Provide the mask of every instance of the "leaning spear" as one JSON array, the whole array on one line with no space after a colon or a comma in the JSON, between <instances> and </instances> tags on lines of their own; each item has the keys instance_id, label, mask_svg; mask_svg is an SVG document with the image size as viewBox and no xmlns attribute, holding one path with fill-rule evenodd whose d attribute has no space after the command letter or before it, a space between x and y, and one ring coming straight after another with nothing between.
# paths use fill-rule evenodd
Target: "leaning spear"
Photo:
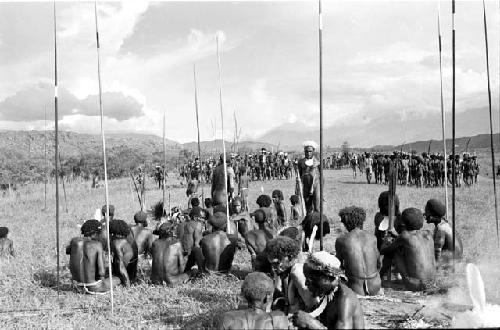
<instances>
[{"instance_id":1,"label":"leaning spear","mask_svg":"<svg viewBox=\"0 0 500 330\"><path fill-rule=\"evenodd\" d=\"M499 221L498 214L497 195L496 186L495 163L494 147L493 134L492 109L491 93L490 80L489 65L488 46L487 25L486 16L485 1L483 0L483 8L484 28L485 40L486 62L487 75L488 89L488 101L489 109L490 131L490 140L491 154L492 168L493 186L494 194L495 216L496 222L497 242L500 247L499 232Z\"/></svg>"},{"instance_id":2,"label":"leaning spear","mask_svg":"<svg viewBox=\"0 0 500 330\"><path fill-rule=\"evenodd\" d=\"M95 16L96 39L97 61L98 77L99 97L100 119L100 126L102 142L102 150L104 171L105 191L106 213L105 217L106 221L107 247L108 251L111 251L110 243L109 224L109 195L107 175L106 149L105 144L105 139L103 121L104 116L102 104L102 91L100 69L100 48L98 26L97 3L95 0L94 10ZM111 316L115 315L114 314L113 285L110 285ZM108 260L109 274L111 280L112 278L112 271L111 256L108 256Z\"/></svg>"},{"instance_id":3,"label":"leaning spear","mask_svg":"<svg viewBox=\"0 0 500 330\"><path fill-rule=\"evenodd\" d=\"M221 68L219 50L219 37L217 34L216 38L217 52L218 65L219 79L219 97L221 117L222 140L223 154L224 181L225 192L226 198L225 204L226 204L227 228L227 233L230 234L231 230L229 216L228 196L227 177L227 172L226 151L224 137L224 128L222 96L222 87L221 72Z\"/></svg>"}]
</instances>

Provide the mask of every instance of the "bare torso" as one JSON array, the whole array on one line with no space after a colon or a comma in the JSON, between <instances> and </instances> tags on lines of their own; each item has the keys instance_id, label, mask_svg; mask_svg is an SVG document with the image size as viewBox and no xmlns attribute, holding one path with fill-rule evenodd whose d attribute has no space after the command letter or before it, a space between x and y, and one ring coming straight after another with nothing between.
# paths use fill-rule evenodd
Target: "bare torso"
<instances>
[{"instance_id":1,"label":"bare torso","mask_svg":"<svg viewBox=\"0 0 500 330\"><path fill-rule=\"evenodd\" d=\"M185 261L181 244L177 239L172 238L158 239L153 243L152 250L152 256L153 258L151 274L151 281L155 284L161 284L164 282L171 285L176 284L176 278L184 272Z\"/></svg>"},{"instance_id":2,"label":"bare torso","mask_svg":"<svg viewBox=\"0 0 500 330\"><path fill-rule=\"evenodd\" d=\"M200 246L203 254L205 269L211 271L217 271L224 272L230 270L234 258L235 250L235 244L231 243L226 233L221 231L218 231L205 236L201 241Z\"/></svg>"},{"instance_id":3,"label":"bare torso","mask_svg":"<svg viewBox=\"0 0 500 330\"><path fill-rule=\"evenodd\" d=\"M142 225L131 226L131 232L134 239L137 245L138 249L138 255L146 254L150 254L151 246L156 237L152 233L152 231L146 228L142 227Z\"/></svg>"},{"instance_id":4,"label":"bare torso","mask_svg":"<svg viewBox=\"0 0 500 330\"><path fill-rule=\"evenodd\" d=\"M288 320L285 314L278 311L274 311L270 313L261 310L246 309L244 310L239 310L229 311L214 319L213 329L243 329L247 330L254 329L288 329Z\"/></svg>"}]
</instances>

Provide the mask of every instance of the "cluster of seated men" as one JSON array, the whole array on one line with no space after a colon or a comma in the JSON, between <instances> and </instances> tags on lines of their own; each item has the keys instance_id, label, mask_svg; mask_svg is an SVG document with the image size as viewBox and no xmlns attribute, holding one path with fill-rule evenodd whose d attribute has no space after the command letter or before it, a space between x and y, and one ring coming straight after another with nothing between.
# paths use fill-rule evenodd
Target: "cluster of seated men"
<instances>
[{"instance_id":1,"label":"cluster of seated men","mask_svg":"<svg viewBox=\"0 0 500 330\"><path fill-rule=\"evenodd\" d=\"M258 209L251 213L241 209L241 200L237 197L233 199L229 220L224 206L211 207L209 198L205 202L206 209L201 207L198 198L192 198L190 207L182 221L177 217L171 217L158 223L155 230L148 230L147 213L139 212L134 215L135 225L129 226L125 221L114 219L114 207L109 207L109 224L110 246L108 251L105 220L88 220L81 227L82 237L73 238L66 251L70 256L70 267L75 287L82 292L96 294L107 292L112 285L130 285L136 278L139 257L146 254L152 256L151 283L173 286L187 282L193 274L222 273L230 271L236 250L246 247L250 254L252 271L243 281L241 292L248 304L237 309L214 317L214 327L224 329L278 329L291 327L306 328L364 328L364 318L358 295L378 295L381 291L382 281L396 281L404 286L406 290L417 291L425 290L433 282L438 264L446 265L450 260L462 258L462 243L457 236L454 247L451 227L446 218L446 207L436 199L428 200L423 212L416 208L408 208L400 213L398 197L394 199L395 213L394 228L389 228L389 193L384 191L378 198L379 211L375 216L375 233L362 230L367 215L364 209L354 206L344 208L339 211L340 220L347 232L337 238L334 251L313 252L314 241L330 232L329 219L324 215L322 223L318 212L309 212L300 223L300 212L292 210L290 219L284 222L278 221L275 203L279 204L283 197L262 195L257 199ZM103 257L109 250L112 260L112 278L108 277ZM434 233L423 229L424 219L435 226ZM102 215L106 217L106 208L102 207ZM321 222L324 230L318 230Z\"/></svg>"}]
</instances>

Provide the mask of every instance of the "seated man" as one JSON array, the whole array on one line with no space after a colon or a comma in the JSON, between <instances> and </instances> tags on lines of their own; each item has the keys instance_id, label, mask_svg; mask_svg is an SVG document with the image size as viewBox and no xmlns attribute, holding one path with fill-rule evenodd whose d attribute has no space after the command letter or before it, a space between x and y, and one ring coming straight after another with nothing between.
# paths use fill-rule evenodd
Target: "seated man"
<instances>
[{"instance_id":1,"label":"seated man","mask_svg":"<svg viewBox=\"0 0 500 330\"><path fill-rule=\"evenodd\" d=\"M199 271L202 267L202 259L200 247L200 243L205 225L205 221L203 218L203 210L198 206L191 209L188 216L186 216L184 222L181 222L178 227L178 237L182 246L184 255L188 257L186 262L185 271L191 270L193 266L197 265Z\"/></svg>"},{"instance_id":2,"label":"seated man","mask_svg":"<svg viewBox=\"0 0 500 330\"><path fill-rule=\"evenodd\" d=\"M130 233L130 229L124 220L111 220L109 229L111 240L111 251L113 255L112 265L113 269L113 274L116 274L120 279L122 284L129 287L131 282L136 279L138 258L138 251L137 244L129 238Z\"/></svg>"},{"instance_id":3,"label":"seated man","mask_svg":"<svg viewBox=\"0 0 500 330\"><path fill-rule=\"evenodd\" d=\"M314 329L364 329L364 320L362 308L356 294L339 279L340 263L338 259L334 256L325 251L321 251L310 254L304 266L304 273L306 277L306 285L310 292L316 297L321 298L321 301L316 309L309 314L304 311L300 311L295 314L293 318L294 325L299 328Z\"/></svg>"},{"instance_id":4,"label":"seated man","mask_svg":"<svg viewBox=\"0 0 500 330\"><path fill-rule=\"evenodd\" d=\"M273 281L266 274L258 272L253 272L246 276L241 288L241 293L248 303L248 309L229 311L219 316L214 318L213 329L288 329L288 319L286 315L279 311L270 312L274 288Z\"/></svg>"},{"instance_id":5,"label":"seated man","mask_svg":"<svg viewBox=\"0 0 500 330\"><path fill-rule=\"evenodd\" d=\"M114 276L112 280L105 278L104 252L102 244L100 240L101 224L98 220L88 220L81 226L81 232L84 237L74 237L66 249L66 254L70 254L69 266L72 276L73 284L78 291L82 293L88 293L92 294L105 293L110 290L111 285L115 286L121 283L119 278Z\"/></svg>"},{"instance_id":6,"label":"seated man","mask_svg":"<svg viewBox=\"0 0 500 330\"><path fill-rule=\"evenodd\" d=\"M300 203L299 196L293 194L290 198L291 208L290 217L290 221L294 224L295 224L303 219L302 209Z\"/></svg>"},{"instance_id":7,"label":"seated man","mask_svg":"<svg viewBox=\"0 0 500 330\"><path fill-rule=\"evenodd\" d=\"M380 255L377 246L377 241L374 235L363 230L363 224L366 219L366 215L365 210L359 207L351 206L340 210L339 214L341 221L349 232L336 239L335 248L336 256L340 261L343 268L348 278L348 286L355 292L360 295L375 295L379 292L381 285L380 275L378 271L380 267Z\"/></svg>"},{"instance_id":8,"label":"seated man","mask_svg":"<svg viewBox=\"0 0 500 330\"><path fill-rule=\"evenodd\" d=\"M308 213L302 222L301 225L304 232L304 236L303 251L307 251L312 252L314 240L319 240L321 236L320 229L320 213L315 211ZM328 218L323 214L323 237L330 233L330 229L329 222Z\"/></svg>"},{"instance_id":9,"label":"seated man","mask_svg":"<svg viewBox=\"0 0 500 330\"><path fill-rule=\"evenodd\" d=\"M230 223L232 227L231 230L231 234L234 234L238 231L244 238L248 232L250 230L254 229L253 223L249 213L243 209L243 205L242 200L239 196L233 198L231 206L231 210Z\"/></svg>"},{"instance_id":10,"label":"seated man","mask_svg":"<svg viewBox=\"0 0 500 330\"><path fill-rule=\"evenodd\" d=\"M425 210L425 214L424 214L427 223L433 223L435 227L433 238L434 240L434 249L435 259L437 263L442 262L445 264L449 262L453 259L462 259L463 255L463 247L461 239L457 236L455 239L455 248L453 248L453 232L451 226L445 218L446 214L446 207L439 200L431 199L426 203Z\"/></svg>"},{"instance_id":11,"label":"seated man","mask_svg":"<svg viewBox=\"0 0 500 330\"><path fill-rule=\"evenodd\" d=\"M189 278L188 274L184 273L185 264L187 260L184 256L182 246L176 235L176 231L175 224L171 222L164 222L154 233L158 235L159 239L153 242L152 249L152 259L151 280L153 284L160 284L165 283L170 286L174 286L181 283L185 283Z\"/></svg>"},{"instance_id":12,"label":"seated man","mask_svg":"<svg viewBox=\"0 0 500 330\"><path fill-rule=\"evenodd\" d=\"M420 230L423 225L423 216L421 211L415 208L408 208L403 211L399 225L400 235L395 238L393 242L390 236L386 238L381 249L381 254L390 256L395 261L397 270L402 276L404 285L408 290L415 291L420 291L425 289L429 281L433 280L436 272L434 252L434 242L431 233L427 230Z\"/></svg>"},{"instance_id":13,"label":"seated man","mask_svg":"<svg viewBox=\"0 0 500 330\"><path fill-rule=\"evenodd\" d=\"M156 237L153 235L152 231L146 228L148 226L147 217L147 213L140 211L134 215L134 220L136 225L130 227L132 235L137 245L138 249L138 254L139 256L143 255L147 255L151 253L151 248L152 244Z\"/></svg>"},{"instance_id":14,"label":"seated man","mask_svg":"<svg viewBox=\"0 0 500 330\"><path fill-rule=\"evenodd\" d=\"M258 255L260 254L265 250L267 242L273 238L274 234L275 233L266 227L266 215L264 211L259 209L254 212L254 219L256 224L258 225L258 229L252 230L246 233L245 241L249 254L250 252L252 268L255 269L259 267L255 265Z\"/></svg>"},{"instance_id":15,"label":"seated man","mask_svg":"<svg viewBox=\"0 0 500 330\"><path fill-rule=\"evenodd\" d=\"M258 204L259 208L265 212L267 221L274 230L278 230L279 226L277 218L277 213L275 209L271 208L272 202L272 198L268 195L261 195L257 198L256 203Z\"/></svg>"},{"instance_id":16,"label":"seated man","mask_svg":"<svg viewBox=\"0 0 500 330\"><path fill-rule=\"evenodd\" d=\"M232 242L224 230L227 228L227 217L225 213L217 212L208 220L212 226L212 233L205 236L200 240L200 245L203 257L203 269L205 270L219 272L228 272L231 268L236 248L236 242Z\"/></svg>"},{"instance_id":17,"label":"seated man","mask_svg":"<svg viewBox=\"0 0 500 330\"><path fill-rule=\"evenodd\" d=\"M12 240L8 238L9 229L6 227L0 227L0 258L4 258L15 257L15 254Z\"/></svg>"}]
</instances>

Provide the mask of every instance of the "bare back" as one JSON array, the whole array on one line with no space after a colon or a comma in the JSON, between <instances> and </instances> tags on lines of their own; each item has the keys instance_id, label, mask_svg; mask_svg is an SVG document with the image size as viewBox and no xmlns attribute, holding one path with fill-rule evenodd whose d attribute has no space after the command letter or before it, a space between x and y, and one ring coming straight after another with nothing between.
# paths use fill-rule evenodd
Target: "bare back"
<instances>
[{"instance_id":1,"label":"bare back","mask_svg":"<svg viewBox=\"0 0 500 330\"><path fill-rule=\"evenodd\" d=\"M73 238L68 247L66 252L70 255L70 269L73 280L82 283L93 283L105 277L105 270L103 258L103 250L101 242L87 238L76 237L78 238Z\"/></svg>"},{"instance_id":2,"label":"bare back","mask_svg":"<svg viewBox=\"0 0 500 330\"><path fill-rule=\"evenodd\" d=\"M184 271L184 264L182 261L183 258L182 247L178 240L170 238L171 239L160 239L153 242L152 251L153 261L152 263L151 280L154 284L160 284L164 282L170 284L170 280L172 276L176 276L180 274Z\"/></svg>"},{"instance_id":3,"label":"bare back","mask_svg":"<svg viewBox=\"0 0 500 330\"><path fill-rule=\"evenodd\" d=\"M338 238L335 245L336 255L341 262L349 281L348 286L358 294L365 295L376 295L380 289L381 281L379 272L379 259L380 255L377 246L377 240L374 235L359 229L354 229L343 236Z\"/></svg>"},{"instance_id":4,"label":"bare back","mask_svg":"<svg viewBox=\"0 0 500 330\"><path fill-rule=\"evenodd\" d=\"M137 245L138 249L138 255L149 254L151 249L152 244L155 238L151 230L145 228L140 225L131 226L131 232L134 239Z\"/></svg>"},{"instance_id":5,"label":"bare back","mask_svg":"<svg viewBox=\"0 0 500 330\"><path fill-rule=\"evenodd\" d=\"M234 258L235 250L235 245L231 243L225 232L217 231L206 236L201 240L200 244L204 259L205 259L205 269L212 271L219 271L224 272L230 270Z\"/></svg>"},{"instance_id":6,"label":"bare back","mask_svg":"<svg viewBox=\"0 0 500 330\"><path fill-rule=\"evenodd\" d=\"M258 310L247 309L245 310L239 310L229 311L219 316L214 318L213 328L218 329L226 329L224 330L233 329L243 330L260 329L288 329L288 320L285 314L279 311L275 311L268 313Z\"/></svg>"}]
</instances>

